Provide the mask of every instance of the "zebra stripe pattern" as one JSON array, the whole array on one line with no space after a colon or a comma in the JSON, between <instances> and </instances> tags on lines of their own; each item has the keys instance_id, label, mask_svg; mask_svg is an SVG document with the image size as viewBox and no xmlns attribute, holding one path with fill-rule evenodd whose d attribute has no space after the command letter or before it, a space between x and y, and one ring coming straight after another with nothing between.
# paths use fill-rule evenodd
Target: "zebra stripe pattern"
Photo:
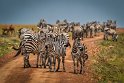
<instances>
[{"instance_id":1,"label":"zebra stripe pattern","mask_svg":"<svg viewBox=\"0 0 124 83\"><path fill-rule=\"evenodd\" d=\"M29 62L29 55L30 53L37 54L37 60L36 65L38 68L39 57L39 53L40 55L39 51L40 52L42 47L41 46L43 45L40 45L41 43L39 39L40 39L44 38L42 36L38 36L40 35L36 33L32 33L33 31L27 29L26 31L25 27L23 31L23 27L20 31L20 34L21 38L20 36L21 40L21 44L20 45L21 51L24 56L24 67L30 67L31 66ZM43 38L38 38L41 37Z\"/></svg>"},{"instance_id":2,"label":"zebra stripe pattern","mask_svg":"<svg viewBox=\"0 0 124 83\"><path fill-rule=\"evenodd\" d=\"M71 53L74 66L74 73L78 73L77 68L78 70L79 62L80 64L80 72L79 73L81 74L83 70L83 68L85 64L85 62L88 58L87 52L86 49L87 49L85 45L81 43L79 38L76 38L74 41Z\"/></svg>"}]
</instances>

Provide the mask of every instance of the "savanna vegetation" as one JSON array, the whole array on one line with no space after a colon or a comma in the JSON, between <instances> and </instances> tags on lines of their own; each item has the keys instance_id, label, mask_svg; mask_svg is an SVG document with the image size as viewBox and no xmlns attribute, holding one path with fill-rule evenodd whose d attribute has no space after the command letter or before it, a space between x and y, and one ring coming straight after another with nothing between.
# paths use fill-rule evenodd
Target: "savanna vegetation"
<instances>
[{"instance_id":1,"label":"savanna vegetation","mask_svg":"<svg viewBox=\"0 0 124 83\"><path fill-rule=\"evenodd\" d=\"M100 51L95 58L95 62L92 69L93 69L94 73L93 71L94 75L94 78L97 79L98 83L124 83L124 33L121 33L120 35L119 33L119 37L117 42L109 41L103 41L99 42L99 45Z\"/></svg>"}]
</instances>

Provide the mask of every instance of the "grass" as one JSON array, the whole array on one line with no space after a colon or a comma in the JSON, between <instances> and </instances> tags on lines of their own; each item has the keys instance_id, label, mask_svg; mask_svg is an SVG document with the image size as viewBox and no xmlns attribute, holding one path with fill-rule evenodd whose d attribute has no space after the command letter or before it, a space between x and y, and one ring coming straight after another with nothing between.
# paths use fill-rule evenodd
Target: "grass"
<instances>
[{"instance_id":1,"label":"grass","mask_svg":"<svg viewBox=\"0 0 124 83\"><path fill-rule=\"evenodd\" d=\"M3 38L5 37L0 37L0 57L1 57L8 53L12 51L12 47L14 46L18 46L19 42L19 39L15 37L9 37Z\"/></svg>"},{"instance_id":2,"label":"grass","mask_svg":"<svg viewBox=\"0 0 124 83\"><path fill-rule=\"evenodd\" d=\"M124 83L124 33L120 34L119 33L119 37L117 42L109 41L103 41L99 43L101 51L100 51L96 57L95 56L96 61L93 66L94 76L94 78L98 80L98 83L109 83L107 82L114 83Z\"/></svg>"}]
</instances>

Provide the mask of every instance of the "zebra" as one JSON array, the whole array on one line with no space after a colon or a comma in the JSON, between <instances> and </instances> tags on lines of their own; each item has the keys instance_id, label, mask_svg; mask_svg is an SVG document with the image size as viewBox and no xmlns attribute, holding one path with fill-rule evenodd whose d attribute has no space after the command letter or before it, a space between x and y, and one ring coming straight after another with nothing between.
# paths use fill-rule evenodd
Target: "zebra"
<instances>
[{"instance_id":1,"label":"zebra","mask_svg":"<svg viewBox=\"0 0 124 83\"><path fill-rule=\"evenodd\" d=\"M45 37L46 36L40 33L42 32L38 33L31 33L34 32L28 29L26 31L26 28L23 28L19 30L20 32L19 31L21 38L20 36L21 42L20 43L19 50L15 56L18 56L21 52L23 56L24 54L24 68L27 67L31 67L30 63L29 62L29 57L30 53L37 54L37 58L36 67L38 67L39 57L39 53L42 47L42 43ZM23 31L23 35L22 33Z\"/></svg>"},{"instance_id":2,"label":"zebra","mask_svg":"<svg viewBox=\"0 0 124 83\"><path fill-rule=\"evenodd\" d=\"M48 63L47 63L49 67L49 70L51 73L52 69L52 62L54 66L54 73L56 70L56 60L57 56L55 51L55 47L53 43L50 43L46 45L46 51L44 51L48 54L46 55L48 59ZM45 58L45 60L46 60L46 59Z\"/></svg>"},{"instance_id":3,"label":"zebra","mask_svg":"<svg viewBox=\"0 0 124 83\"><path fill-rule=\"evenodd\" d=\"M94 36L95 33L96 35L96 31L95 24L91 24L90 27L90 31L89 29L90 34L90 38L93 38Z\"/></svg>"},{"instance_id":4,"label":"zebra","mask_svg":"<svg viewBox=\"0 0 124 83\"><path fill-rule=\"evenodd\" d=\"M69 45L71 48L71 46L67 37L67 36L62 33L58 35L57 38L54 43L55 49L54 47L55 53L55 62L54 62L56 65L56 59L58 61L58 65L56 70L57 72L60 68L60 64L61 58L62 57L63 71L63 72L67 71L65 69L65 59L66 53L66 49Z\"/></svg>"},{"instance_id":5,"label":"zebra","mask_svg":"<svg viewBox=\"0 0 124 83\"><path fill-rule=\"evenodd\" d=\"M44 65L44 67L45 69L48 64L49 67L49 57L48 59L50 51L48 50L52 47L50 46L53 46L54 37L53 33L46 33L45 40L45 41L43 45L44 47L42 48L46 48L45 49L43 53L45 53L40 55L42 60L42 64L43 63L42 65ZM46 62L47 60L47 63Z\"/></svg>"},{"instance_id":6,"label":"zebra","mask_svg":"<svg viewBox=\"0 0 124 83\"><path fill-rule=\"evenodd\" d=\"M81 74L83 70L83 68L85 64L85 62L88 58L87 49L85 45L80 42L80 38L76 38L73 43L73 45L71 53L74 67L74 73L78 73L78 71L76 71L76 65L78 70L79 62L80 64L80 72L79 73ZM76 64L76 62L77 62L77 63Z\"/></svg>"},{"instance_id":7,"label":"zebra","mask_svg":"<svg viewBox=\"0 0 124 83\"><path fill-rule=\"evenodd\" d=\"M115 41L117 41L118 35L115 29L113 29L105 27L104 30L104 40L108 40L108 36L111 35L112 36L112 40Z\"/></svg>"},{"instance_id":8,"label":"zebra","mask_svg":"<svg viewBox=\"0 0 124 83\"><path fill-rule=\"evenodd\" d=\"M82 25L81 27L83 31L83 37L86 38L88 37L89 28L87 24Z\"/></svg>"},{"instance_id":9,"label":"zebra","mask_svg":"<svg viewBox=\"0 0 124 83\"><path fill-rule=\"evenodd\" d=\"M83 31L81 27L82 26L73 26L72 31L72 39L74 39L74 41L77 37L82 39L83 41Z\"/></svg>"}]
</instances>

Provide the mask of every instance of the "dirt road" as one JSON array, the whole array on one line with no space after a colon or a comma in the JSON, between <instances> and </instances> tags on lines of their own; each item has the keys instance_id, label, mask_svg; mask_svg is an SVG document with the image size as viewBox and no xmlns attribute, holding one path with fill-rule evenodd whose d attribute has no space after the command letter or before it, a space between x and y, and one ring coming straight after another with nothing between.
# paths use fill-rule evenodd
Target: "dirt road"
<instances>
[{"instance_id":1,"label":"dirt road","mask_svg":"<svg viewBox=\"0 0 124 83\"><path fill-rule=\"evenodd\" d=\"M103 38L101 34L100 36L93 38L88 38L83 40L85 41L81 41L87 46L88 50L89 58L86 63L86 65L84 69L85 69L85 73L83 74L74 74L73 71L73 65L71 56L70 52L71 54L71 48L67 48L67 53L65 63L66 72L61 72L62 68L61 67L60 72L51 72L47 71L49 70L48 68L46 69L42 68L38 67L40 68L35 68L36 61L36 57L35 55L31 55L30 57L30 61L32 66L32 68L23 68L23 56L19 55L21 56L14 58L8 62L4 63L1 67L0 65L0 83L95 83L95 81L92 77L91 66L93 62L93 59L92 59L95 54L96 52L97 54L98 48L95 43L95 41L99 40ZM72 45L73 42L74 41L70 41ZM12 56L15 54L13 53L11 56Z\"/></svg>"}]
</instances>

